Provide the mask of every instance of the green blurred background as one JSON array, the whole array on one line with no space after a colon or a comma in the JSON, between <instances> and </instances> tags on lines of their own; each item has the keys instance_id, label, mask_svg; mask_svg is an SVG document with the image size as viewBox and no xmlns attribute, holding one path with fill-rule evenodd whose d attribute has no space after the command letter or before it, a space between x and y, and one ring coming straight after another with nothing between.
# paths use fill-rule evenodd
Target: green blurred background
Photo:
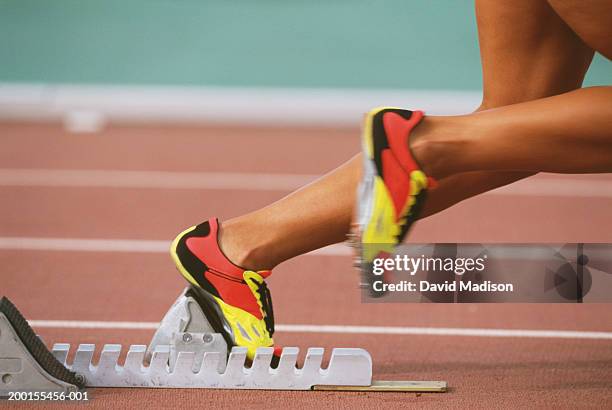
<instances>
[{"instance_id":1,"label":"green blurred background","mask_svg":"<svg viewBox=\"0 0 612 410\"><path fill-rule=\"evenodd\" d=\"M55 0L0 0L0 82L52 83L288 87L310 87L454 90L476 90L481 88L481 76L473 0L434 0L428 1L366 0L236 0L214 1L179 0ZM612 84L612 64L598 55L589 72L587 84Z\"/></svg>"}]
</instances>

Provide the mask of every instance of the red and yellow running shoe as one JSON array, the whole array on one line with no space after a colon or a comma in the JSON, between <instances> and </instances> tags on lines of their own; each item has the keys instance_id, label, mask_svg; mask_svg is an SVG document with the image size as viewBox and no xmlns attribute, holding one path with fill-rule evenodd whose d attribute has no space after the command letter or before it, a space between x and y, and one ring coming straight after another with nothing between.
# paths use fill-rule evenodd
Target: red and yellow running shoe
<instances>
[{"instance_id":1,"label":"red and yellow running shoe","mask_svg":"<svg viewBox=\"0 0 612 410\"><path fill-rule=\"evenodd\" d=\"M222 334L230 346L245 346L248 350L247 356L252 359L258 347L273 347L274 320L271 296L264 279L270 275L272 271L250 271L235 265L224 255L218 244L219 223L213 218L179 234L171 244L171 255L180 273L192 284L201 290L203 309L215 331Z\"/></svg>"},{"instance_id":2,"label":"red and yellow running shoe","mask_svg":"<svg viewBox=\"0 0 612 410\"><path fill-rule=\"evenodd\" d=\"M363 163L363 174L359 185L357 199L357 236L360 253L360 265L362 269L382 254L392 254L397 246L404 238L421 210L427 191L435 181L426 176L412 154L409 145L410 133L423 117L423 112L386 107L372 110L365 117L362 137Z\"/></svg>"}]
</instances>

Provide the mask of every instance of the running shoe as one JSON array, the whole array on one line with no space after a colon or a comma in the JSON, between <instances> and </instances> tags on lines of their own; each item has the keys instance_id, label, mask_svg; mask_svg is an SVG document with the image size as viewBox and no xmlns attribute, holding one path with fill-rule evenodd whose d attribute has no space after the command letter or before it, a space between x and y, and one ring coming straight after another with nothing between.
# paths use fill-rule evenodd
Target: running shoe
<instances>
[{"instance_id":1,"label":"running shoe","mask_svg":"<svg viewBox=\"0 0 612 410\"><path fill-rule=\"evenodd\" d=\"M171 255L179 271L198 291L198 301L216 332L221 333L230 347L235 346L243 346L248 349L247 356L252 360L258 347L273 347L274 320L271 296L265 281L272 271L251 271L233 264L224 254L218 244L219 223L217 219L213 218L182 232L173 240L171 247ZM275 349L275 356L279 355L281 349Z\"/></svg>"},{"instance_id":2,"label":"running shoe","mask_svg":"<svg viewBox=\"0 0 612 410\"><path fill-rule=\"evenodd\" d=\"M358 263L362 270L366 270L375 258L393 253L397 245L403 240L420 213L428 190L435 182L424 173L412 154L409 144L411 132L424 116L423 111L413 111L402 109L385 107L372 110L365 116L362 138L363 164L363 174L358 188L357 207L356 245L360 252Z\"/></svg>"}]
</instances>

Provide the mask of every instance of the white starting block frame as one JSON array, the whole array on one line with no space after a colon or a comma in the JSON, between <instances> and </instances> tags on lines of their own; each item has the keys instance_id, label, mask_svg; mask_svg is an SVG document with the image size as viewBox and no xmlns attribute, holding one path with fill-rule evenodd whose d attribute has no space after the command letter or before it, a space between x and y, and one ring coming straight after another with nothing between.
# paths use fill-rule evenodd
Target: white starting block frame
<instances>
[{"instance_id":1,"label":"white starting block frame","mask_svg":"<svg viewBox=\"0 0 612 410\"><path fill-rule=\"evenodd\" d=\"M228 354L227 342L220 333L215 333L197 301L189 295L187 287L174 303L162 321L149 346L133 345L129 347L124 364L117 364L123 348L118 344L108 344L103 346L98 363L91 362L97 346L83 343L77 347L72 364L67 361L71 346L62 342L53 346L52 353L61 370L72 375L66 379L77 380L86 387L155 388L205 388L228 389L385 391L446 392L446 382L372 382L372 358L366 350L358 348L336 348L332 350L328 366L322 369L324 348L309 348L301 368L297 367L299 351L298 347L284 347L277 364L272 367L274 349L270 347L258 348L252 362L247 362L247 348L234 346ZM48 374L20 338L13 324L0 312L0 383L0 398L12 391L76 391L78 386L57 379ZM26 323L28 332L33 332Z\"/></svg>"},{"instance_id":2,"label":"white starting block frame","mask_svg":"<svg viewBox=\"0 0 612 410\"><path fill-rule=\"evenodd\" d=\"M74 362L70 365L64 361L68 353L69 345L54 345L53 353L67 368L84 377L86 385L92 387L137 387L160 388L211 388L234 389L301 390L311 390L314 385L334 385L367 386L371 385L371 358L368 352L362 349L334 349L327 369L321 369L324 348L309 348L302 369L296 368L299 349L292 347L284 348L277 368L270 367L274 348L259 348L250 367L245 367L247 348L233 347L222 373L218 369L220 363L224 361L218 352L205 352L199 368L194 367L197 352L179 352L173 367L169 365L172 347L165 345L157 346L153 353L152 360L148 366L144 365L146 347L142 345L130 346L124 366L116 364L121 352L121 345L104 345L98 365L91 364L95 345L80 345L76 352Z\"/></svg>"},{"instance_id":3,"label":"white starting block frame","mask_svg":"<svg viewBox=\"0 0 612 410\"><path fill-rule=\"evenodd\" d=\"M98 365L91 362L95 351L95 345L87 344L79 345L72 364L65 362L71 345L66 344L55 344L52 350L55 357L68 369L84 377L87 387L139 387L253 389L288 390L309 390L315 385L335 385L370 386L372 379L372 361L369 353L362 349L333 349L327 369L321 369L324 352L323 348L308 348L302 368L296 368L299 351L297 347L284 347L277 368L271 368L274 348L258 348L251 364L247 367L247 349L243 347L233 347L228 358L227 345L221 334L215 332L198 303L188 292L187 287L165 315L149 346L139 345L129 346L124 366L116 364L122 349L122 345L112 344L103 346Z\"/></svg>"}]
</instances>

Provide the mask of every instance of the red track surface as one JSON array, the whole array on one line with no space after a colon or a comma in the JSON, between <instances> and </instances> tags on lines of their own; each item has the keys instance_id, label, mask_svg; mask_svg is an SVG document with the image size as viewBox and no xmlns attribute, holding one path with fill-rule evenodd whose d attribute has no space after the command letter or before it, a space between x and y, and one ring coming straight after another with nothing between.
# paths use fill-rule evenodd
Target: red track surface
<instances>
[{"instance_id":1,"label":"red track surface","mask_svg":"<svg viewBox=\"0 0 612 410\"><path fill-rule=\"evenodd\" d=\"M451 391L445 394L416 394L176 390L92 389L90 406L256 408L297 407L344 408L401 407L413 403L428 407L470 408L513 407L612 407L612 341L595 340L436 336L351 335L279 332L275 338L280 345L367 348L373 356L376 379L448 380ZM357 151L357 130L235 128L230 127L180 128L115 127L96 135L68 135L57 125L1 124L0 168L283 173L317 174L328 171ZM170 240L178 230L214 215L224 219L256 208L280 197L286 192L213 190L0 186L0 237L139 239ZM356 275L347 256L303 256L280 266L270 280L278 323L291 324L459 327L612 331L612 315L608 305L527 305L361 304ZM158 321L184 285L167 256L159 253L125 253L17 250L0 250L1 293L9 296L29 319L136 321ZM482 196L465 202L418 224L410 239L419 242L612 242L612 198L521 196ZM86 343L147 343L153 331L39 328L39 332L49 345L55 342ZM595 179L611 180L607 175ZM593 178L584 176L585 184Z\"/></svg>"}]
</instances>

